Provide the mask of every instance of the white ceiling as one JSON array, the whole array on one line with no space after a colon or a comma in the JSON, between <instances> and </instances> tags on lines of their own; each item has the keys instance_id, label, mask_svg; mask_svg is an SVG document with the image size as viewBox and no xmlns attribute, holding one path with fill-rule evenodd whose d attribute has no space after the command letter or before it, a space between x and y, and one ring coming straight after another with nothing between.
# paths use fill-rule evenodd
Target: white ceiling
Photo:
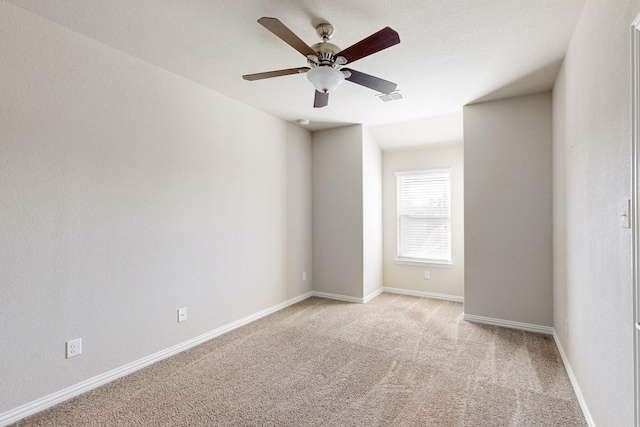
<instances>
[{"instance_id":1,"label":"white ceiling","mask_svg":"<svg viewBox=\"0 0 640 427\"><path fill-rule=\"evenodd\" d=\"M309 129L315 130L357 123L370 124L375 138L383 149L462 139L462 105L474 102L543 91L551 88L586 0L273 0L8 0L9 2L94 39L290 122L303 118L310 119ZM314 89L303 74L250 82L240 78L244 74L304 66L307 59L256 22L262 16L276 17L309 45L319 42L314 27L324 20L336 28L331 42L344 49L386 26L399 32L402 43L348 65L356 70L396 82L406 99L387 103L381 102L370 89L346 81L331 95L328 107L313 109Z\"/></svg>"}]
</instances>

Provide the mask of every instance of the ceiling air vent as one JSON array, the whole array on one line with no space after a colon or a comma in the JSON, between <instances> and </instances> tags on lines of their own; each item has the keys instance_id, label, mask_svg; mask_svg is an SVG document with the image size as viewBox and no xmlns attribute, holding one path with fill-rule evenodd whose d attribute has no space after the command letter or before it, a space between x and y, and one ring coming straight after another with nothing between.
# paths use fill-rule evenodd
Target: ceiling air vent
<instances>
[{"instance_id":1,"label":"ceiling air vent","mask_svg":"<svg viewBox=\"0 0 640 427\"><path fill-rule=\"evenodd\" d=\"M377 94L376 97L378 97L381 101L386 102L401 100L405 98L403 94L402 94L398 91L394 91L388 94Z\"/></svg>"}]
</instances>

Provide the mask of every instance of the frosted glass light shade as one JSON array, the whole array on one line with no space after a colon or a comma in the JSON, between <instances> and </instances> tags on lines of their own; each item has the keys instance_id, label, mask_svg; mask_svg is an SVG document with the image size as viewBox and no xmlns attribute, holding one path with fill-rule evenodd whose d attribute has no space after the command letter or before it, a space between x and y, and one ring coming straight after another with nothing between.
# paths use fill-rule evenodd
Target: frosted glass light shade
<instances>
[{"instance_id":1,"label":"frosted glass light shade","mask_svg":"<svg viewBox=\"0 0 640 427\"><path fill-rule=\"evenodd\" d=\"M342 72L330 66L318 66L320 67L311 68L306 74L308 79L313 85L317 91L324 93L330 93L336 89L344 80L345 78Z\"/></svg>"}]
</instances>

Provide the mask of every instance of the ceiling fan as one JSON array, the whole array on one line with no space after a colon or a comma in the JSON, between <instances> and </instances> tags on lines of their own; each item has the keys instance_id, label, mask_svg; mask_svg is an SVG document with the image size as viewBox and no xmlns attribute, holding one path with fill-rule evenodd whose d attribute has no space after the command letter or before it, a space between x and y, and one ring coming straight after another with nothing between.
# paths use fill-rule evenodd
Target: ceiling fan
<instances>
[{"instance_id":1,"label":"ceiling fan","mask_svg":"<svg viewBox=\"0 0 640 427\"><path fill-rule=\"evenodd\" d=\"M345 80L361 85L386 94L393 92L398 87L395 83L348 68L343 67L360 59L400 43L399 34L391 28L387 27L343 50L328 41L333 33L333 26L327 23L322 23L316 27L316 31L322 42L317 43L310 47L276 18L262 17L257 21L263 26L302 54L307 58L308 67L292 68L267 72L243 75L243 79L251 81L293 74L306 73L308 78L316 89L314 103L314 108L320 108L328 105L328 96Z\"/></svg>"}]
</instances>

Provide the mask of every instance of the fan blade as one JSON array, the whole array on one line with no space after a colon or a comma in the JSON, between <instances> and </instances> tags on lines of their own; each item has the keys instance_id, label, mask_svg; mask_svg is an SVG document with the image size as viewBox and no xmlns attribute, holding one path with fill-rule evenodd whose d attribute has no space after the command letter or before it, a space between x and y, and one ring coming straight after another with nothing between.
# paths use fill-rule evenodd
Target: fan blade
<instances>
[{"instance_id":1,"label":"fan blade","mask_svg":"<svg viewBox=\"0 0 640 427\"><path fill-rule=\"evenodd\" d=\"M267 29L291 46L305 56L310 55L316 55L316 52L303 41L279 20L275 18L265 17L261 17L257 22L264 26Z\"/></svg>"},{"instance_id":2,"label":"fan blade","mask_svg":"<svg viewBox=\"0 0 640 427\"><path fill-rule=\"evenodd\" d=\"M314 107L315 108L320 108L324 107L328 105L328 100L329 94L327 93L320 92L316 90L315 92Z\"/></svg>"},{"instance_id":3,"label":"fan blade","mask_svg":"<svg viewBox=\"0 0 640 427\"><path fill-rule=\"evenodd\" d=\"M243 79L251 81L281 76L302 73L306 72L310 69L307 67L296 68L286 69L268 72L257 73L253 74L243 75Z\"/></svg>"},{"instance_id":4,"label":"fan blade","mask_svg":"<svg viewBox=\"0 0 640 427\"><path fill-rule=\"evenodd\" d=\"M351 63L362 58L397 44L401 42L398 33L389 27L385 27L385 28L338 53L336 56L343 56Z\"/></svg>"},{"instance_id":5,"label":"fan blade","mask_svg":"<svg viewBox=\"0 0 640 427\"><path fill-rule=\"evenodd\" d=\"M344 68L341 70L349 71L352 75L345 80L364 86L382 93L388 94L396 90L397 84L374 76L351 69Z\"/></svg>"}]
</instances>

